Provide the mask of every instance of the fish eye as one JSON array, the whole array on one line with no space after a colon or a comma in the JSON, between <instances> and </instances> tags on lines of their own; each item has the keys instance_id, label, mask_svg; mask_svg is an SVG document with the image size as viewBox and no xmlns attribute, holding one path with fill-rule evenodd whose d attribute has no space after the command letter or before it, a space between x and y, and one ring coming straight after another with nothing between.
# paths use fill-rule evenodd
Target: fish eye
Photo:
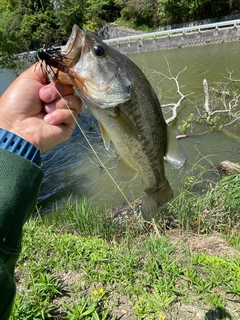
<instances>
[{"instance_id":1,"label":"fish eye","mask_svg":"<svg viewBox=\"0 0 240 320\"><path fill-rule=\"evenodd\" d=\"M102 46L98 44L99 45L95 45L94 48L94 53L97 55L95 56L100 56L104 55L105 51L103 47Z\"/></svg>"}]
</instances>

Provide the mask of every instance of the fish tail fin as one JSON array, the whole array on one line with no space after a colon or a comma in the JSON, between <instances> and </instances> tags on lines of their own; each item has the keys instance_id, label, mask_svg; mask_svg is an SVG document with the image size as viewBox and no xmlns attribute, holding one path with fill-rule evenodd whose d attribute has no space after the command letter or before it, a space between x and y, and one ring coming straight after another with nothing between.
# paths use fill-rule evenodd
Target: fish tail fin
<instances>
[{"instance_id":1,"label":"fish tail fin","mask_svg":"<svg viewBox=\"0 0 240 320\"><path fill-rule=\"evenodd\" d=\"M168 181L166 180L165 184L163 185L159 188L155 190L153 189L145 189L142 199L141 211L142 215L145 220L149 220L153 218L156 214L158 210L159 207L170 200L173 196L173 192L171 187L170 186Z\"/></svg>"}]
</instances>

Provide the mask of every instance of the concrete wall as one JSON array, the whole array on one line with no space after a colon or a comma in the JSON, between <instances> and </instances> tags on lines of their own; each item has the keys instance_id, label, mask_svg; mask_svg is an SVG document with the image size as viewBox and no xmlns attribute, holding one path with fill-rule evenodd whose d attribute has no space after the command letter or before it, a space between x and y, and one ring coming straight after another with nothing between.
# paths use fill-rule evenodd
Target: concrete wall
<instances>
[{"instance_id":1,"label":"concrete wall","mask_svg":"<svg viewBox=\"0 0 240 320\"><path fill-rule=\"evenodd\" d=\"M197 32L190 32L179 34L166 36L157 38L140 40L134 41L129 41L124 43L114 44L110 45L123 53L128 54L140 52L145 52L162 50L166 49L181 48L195 46L200 46L218 43L238 41L240 40L240 27L235 26L228 28L219 28Z\"/></svg>"}]
</instances>

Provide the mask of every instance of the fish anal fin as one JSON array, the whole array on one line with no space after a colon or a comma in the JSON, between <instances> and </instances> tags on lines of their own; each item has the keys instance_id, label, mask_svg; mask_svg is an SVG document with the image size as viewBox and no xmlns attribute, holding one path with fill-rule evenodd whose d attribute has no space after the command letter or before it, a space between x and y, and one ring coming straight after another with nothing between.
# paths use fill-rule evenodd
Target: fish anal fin
<instances>
[{"instance_id":1,"label":"fish anal fin","mask_svg":"<svg viewBox=\"0 0 240 320\"><path fill-rule=\"evenodd\" d=\"M120 159L114 175L116 180L122 182L127 182L131 181L135 179L138 173L138 171L137 171L124 162L122 159Z\"/></svg>"},{"instance_id":2,"label":"fish anal fin","mask_svg":"<svg viewBox=\"0 0 240 320\"><path fill-rule=\"evenodd\" d=\"M98 122L100 129L103 141L106 149L109 150L110 148L110 140L111 140L103 125L98 121Z\"/></svg>"},{"instance_id":3,"label":"fish anal fin","mask_svg":"<svg viewBox=\"0 0 240 320\"><path fill-rule=\"evenodd\" d=\"M142 217L146 220L150 220L157 214L159 207L166 203L167 202L173 197L173 193L172 189L169 184L168 180L166 180L166 182L160 187L156 190L154 190L146 189L143 194L142 200L141 211Z\"/></svg>"},{"instance_id":4,"label":"fish anal fin","mask_svg":"<svg viewBox=\"0 0 240 320\"><path fill-rule=\"evenodd\" d=\"M179 169L183 166L185 162L185 158L183 154L182 149L178 141L169 128L168 126L167 129L167 142L168 140L167 146L167 150L165 155L166 159L174 168Z\"/></svg>"},{"instance_id":5,"label":"fish anal fin","mask_svg":"<svg viewBox=\"0 0 240 320\"><path fill-rule=\"evenodd\" d=\"M114 114L111 115L111 116L122 129L124 132L135 139L138 139L138 135L135 127L132 122L125 113L120 110L120 108L116 107L114 110Z\"/></svg>"}]
</instances>

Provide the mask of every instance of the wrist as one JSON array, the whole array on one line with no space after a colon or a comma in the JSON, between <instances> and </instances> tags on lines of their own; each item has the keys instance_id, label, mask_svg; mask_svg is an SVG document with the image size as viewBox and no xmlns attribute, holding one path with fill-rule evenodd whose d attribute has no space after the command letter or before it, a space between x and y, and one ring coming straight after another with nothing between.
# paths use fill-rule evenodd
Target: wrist
<instances>
[{"instance_id":1,"label":"wrist","mask_svg":"<svg viewBox=\"0 0 240 320\"><path fill-rule=\"evenodd\" d=\"M39 166L41 162L40 151L33 145L32 144L21 137L7 130L0 128L0 149L4 149L23 157L23 158L27 159L32 162Z\"/></svg>"}]
</instances>

